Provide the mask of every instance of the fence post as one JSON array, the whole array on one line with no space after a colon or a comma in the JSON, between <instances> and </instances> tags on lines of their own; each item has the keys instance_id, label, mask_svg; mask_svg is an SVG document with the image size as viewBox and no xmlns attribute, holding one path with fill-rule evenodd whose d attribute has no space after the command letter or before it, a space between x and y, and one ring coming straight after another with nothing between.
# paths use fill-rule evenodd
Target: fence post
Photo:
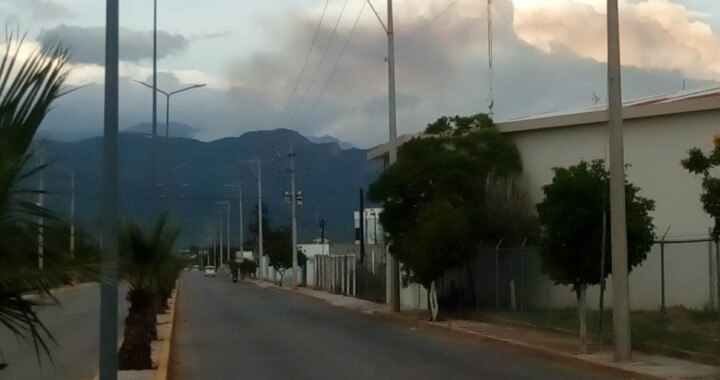
<instances>
[{"instance_id":1,"label":"fence post","mask_svg":"<svg viewBox=\"0 0 720 380\"><path fill-rule=\"evenodd\" d=\"M499 251L503 240L501 239L498 243L495 250L495 272L496 276L495 280L496 300L496 311L499 312L500 310L500 289L499 266Z\"/></svg>"},{"instance_id":2,"label":"fence post","mask_svg":"<svg viewBox=\"0 0 720 380\"><path fill-rule=\"evenodd\" d=\"M527 238L525 238L520 248L520 303L519 308L521 312L524 311L524 248L527 242Z\"/></svg>"},{"instance_id":3,"label":"fence post","mask_svg":"<svg viewBox=\"0 0 720 380\"><path fill-rule=\"evenodd\" d=\"M715 279L715 274L714 265L718 265L714 261L713 257L712 246L713 243L711 239L708 243L708 253L709 283L709 307L711 311L715 311L716 302L716 298L715 283L717 279ZM708 233L710 237L712 234L712 229L708 228Z\"/></svg>"},{"instance_id":4,"label":"fence post","mask_svg":"<svg viewBox=\"0 0 720 380\"><path fill-rule=\"evenodd\" d=\"M345 295L346 293L346 285L345 276L346 278L345 266L346 256L344 255L339 258L340 267L341 283L341 294Z\"/></svg>"},{"instance_id":5,"label":"fence post","mask_svg":"<svg viewBox=\"0 0 720 380\"><path fill-rule=\"evenodd\" d=\"M354 256L352 260L352 264L353 272L352 270L353 275L352 294L354 298L356 296L357 276L357 261L355 257Z\"/></svg>"}]
</instances>

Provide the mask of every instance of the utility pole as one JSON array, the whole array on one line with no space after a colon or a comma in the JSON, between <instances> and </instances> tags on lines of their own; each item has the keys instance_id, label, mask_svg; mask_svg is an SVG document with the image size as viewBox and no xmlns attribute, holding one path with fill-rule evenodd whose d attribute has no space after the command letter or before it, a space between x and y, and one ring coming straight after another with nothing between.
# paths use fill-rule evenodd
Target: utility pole
<instances>
[{"instance_id":1,"label":"utility pole","mask_svg":"<svg viewBox=\"0 0 720 380\"><path fill-rule=\"evenodd\" d=\"M70 227L70 251L71 259L74 259L75 253L75 171L76 170L72 169L71 174L71 192L70 215L71 222Z\"/></svg>"},{"instance_id":2,"label":"utility pole","mask_svg":"<svg viewBox=\"0 0 720 380\"><path fill-rule=\"evenodd\" d=\"M389 166L397 162L397 141L396 96L395 73L394 23L393 10L393 4L392 0L388 0L387 5L387 18L388 52L389 91ZM390 271L390 302L392 312L400 312L400 284L399 263L393 255L388 255L388 264Z\"/></svg>"},{"instance_id":3,"label":"utility pole","mask_svg":"<svg viewBox=\"0 0 720 380\"><path fill-rule=\"evenodd\" d=\"M230 203L226 202L227 209L226 220L227 226L226 224L227 231L226 229L227 234L226 238L227 248L227 256L226 261L230 266L231 258L230 236Z\"/></svg>"},{"instance_id":4,"label":"utility pole","mask_svg":"<svg viewBox=\"0 0 720 380\"><path fill-rule=\"evenodd\" d=\"M118 247L118 144L119 52L119 0L106 0L105 72L104 101L103 171L102 193L103 197L102 212L103 217L102 228L103 232L102 267L103 281L101 282L100 307L99 380L117 380L118 314L118 278L117 269ZM153 162L153 172L155 167Z\"/></svg>"},{"instance_id":5,"label":"utility pole","mask_svg":"<svg viewBox=\"0 0 720 380\"><path fill-rule=\"evenodd\" d=\"M241 254L241 256L244 251L243 244L244 246L244 233L243 212L242 189L242 182L238 182L237 188L239 212L239 238L240 242L239 247ZM234 189L236 185L226 185L226 186Z\"/></svg>"},{"instance_id":6,"label":"utility pole","mask_svg":"<svg viewBox=\"0 0 720 380\"><path fill-rule=\"evenodd\" d=\"M630 316L629 293L627 238L625 192L625 182L623 140L623 128L619 23L618 0L608 0L607 5L608 50L609 138L611 230L613 303L613 324L615 347L614 357L616 362L628 362L631 358Z\"/></svg>"},{"instance_id":7,"label":"utility pole","mask_svg":"<svg viewBox=\"0 0 720 380\"><path fill-rule=\"evenodd\" d=\"M212 261L214 266L217 268L217 247L218 247L217 243L215 239L216 235L214 228L211 228L211 236L213 252L213 259Z\"/></svg>"},{"instance_id":8,"label":"utility pole","mask_svg":"<svg viewBox=\"0 0 720 380\"><path fill-rule=\"evenodd\" d=\"M239 221L240 225L239 227L240 239L240 243L239 248L242 256L244 249L244 234L243 211L242 188L242 183L238 181L238 185L239 215Z\"/></svg>"},{"instance_id":9,"label":"utility pole","mask_svg":"<svg viewBox=\"0 0 720 380\"><path fill-rule=\"evenodd\" d=\"M223 257L223 233L222 212L218 211L218 229L219 247L220 263L219 261L220 266L221 268L224 262Z\"/></svg>"},{"instance_id":10,"label":"utility pole","mask_svg":"<svg viewBox=\"0 0 720 380\"><path fill-rule=\"evenodd\" d=\"M387 0L387 27L370 0L367 1L387 35L388 41L388 73L389 113L389 140L388 144L389 156L388 165L393 165L397 160L397 133L396 102L395 65L394 30L393 5L392 0ZM388 254L387 257L388 278L389 302L392 312L400 312L400 283L399 264L394 256Z\"/></svg>"},{"instance_id":11,"label":"utility pole","mask_svg":"<svg viewBox=\"0 0 720 380\"><path fill-rule=\"evenodd\" d=\"M258 183L258 236L259 241L258 244L259 249L258 266L260 266L262 259L264 255L263 244L263 226L262 203L262 177L261 162L259 159L257 162L258 171L257 175Z\"/></svg>"},{"instance_id":12,"label":"utility pole","mask_svg":"<svg viewBox=\"0 0 720 380\"><path fill-rule=\"evenodd\" d=\"M38 222L38 268L43 271L44 268L44 217L39 215ZM40 208L44 207L44 171L42 168L44 165L44 155L41 154L39 166L40 168L38 200L37 204Z\"/></svg>"},{"instance_id":13,"label":"utility pole","mask_svg":"<svg viewBox=\"0 0 720 380\"><path fill-rule=\"evenodd\" d=\"M293 289L297 289L298 285L298 268L297 245L297 195L295 177L295 154L291 143L289 156L290 160L291 193L291 208L292 230L292 285Z\"/></svg>"}]
</instances>

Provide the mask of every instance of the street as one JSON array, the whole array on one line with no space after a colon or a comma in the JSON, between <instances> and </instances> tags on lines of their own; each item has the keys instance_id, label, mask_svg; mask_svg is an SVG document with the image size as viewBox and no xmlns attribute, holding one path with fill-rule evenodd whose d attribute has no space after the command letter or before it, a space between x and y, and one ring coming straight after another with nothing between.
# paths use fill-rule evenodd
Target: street
<instances>
[{"instance_id":1,"label":"street","mask_svg":"<svg viewBox=\"0 0 720 380\"><path fill-rule=\"evenodd\" d=\"M172 380L242 379L424 379L615 379L605 374L593 374L590 370L544 359L505 346L468 339L441 332L418 330L402 323L386 321L360 313L337 308L315 299L283 290L260 288L248 283L233 284L227 277L204 278L201 273L185 273L181 279L170 375Z\"/></svg>"},{"instance_id":2,"label":"street","mask_svg":"<svg viewBox=\"0 0 720 380\"><path fill-rule=\"evenodd\" d=\"M33 345L19 341L4 326L0 326L0 352L9 366L0 372L0 379L25 380L91 380L97 371L98 365L99 323L99 284L82 284L75 288L62 290L56 295L61 304L37 306L39 316L56 340L57 344L50 344L54 362L50 363L46 356L42 356L42 363L38 363ZM118 333L120 333L127 309L123 291L120 298Z\"/></svg>"}]
</instances>

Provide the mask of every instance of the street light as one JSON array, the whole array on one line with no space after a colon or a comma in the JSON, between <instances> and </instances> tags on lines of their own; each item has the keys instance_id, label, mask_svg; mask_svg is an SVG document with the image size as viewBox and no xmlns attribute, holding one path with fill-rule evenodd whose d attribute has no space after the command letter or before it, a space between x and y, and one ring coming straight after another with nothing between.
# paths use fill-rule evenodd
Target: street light
<instances>
[{"instance_id":1,"label":"street light","mask_svg":"<svg viewBox=\"0 0 720 380\"><path fill-rule=\"evenodd\" d=\"M175 91L169 92L162 90L158 88L154 90L166 96L166 138L169 137L169 127L170 105L170 98L174 95L183 92L198 88L205 87L207 84L195 84ZM152 90L154 89L152 85L146 83L141 81L133 80L135 82L151 89Z\"/></svg>"}]
</instances>

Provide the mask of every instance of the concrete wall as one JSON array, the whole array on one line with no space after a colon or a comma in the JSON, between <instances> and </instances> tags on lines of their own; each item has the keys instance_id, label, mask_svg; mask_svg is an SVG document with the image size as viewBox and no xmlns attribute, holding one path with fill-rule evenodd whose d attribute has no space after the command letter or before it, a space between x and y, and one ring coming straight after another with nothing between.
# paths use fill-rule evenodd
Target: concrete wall
<instances>
[{"instance_id":1,"label":"concrete wall","mask_svg":"<svg viewBox=\"0 0 720 380\"><path fill-rule=\"evenodd\" d=\"M701 112L625 121L625 159L631 166L628 170L629 179L642 189L640 194L656 201L656 209L653 214L657 234L661 235L670 226L668 238L706 237L713 221L703 210L699 198L701 191L700 180L681 167L680 163L690 148L696 146L706 151L711 150L713 135L718 133L720 111ZM524 167L524 177L534 204L542 199L542 186L551 182L553 167L574 165L581 159L607 159L607 127L602 124L507 133L516 143L521 153ZM699 309L709 302L712 277L707 242L666 247L667 305L681 305ZM632 272L630 279L632 308L647 309L660 307L660 268L659 247L655 246L644 264ZM576 299L567 288L551 286L548 303L553 306L573 306ZM589 289L589 300L598 299L597 289ZM537 289L542 289L546 284L537 283ZM611 302L610 290L606 301Z\"/></svg>"}]
</instances>

